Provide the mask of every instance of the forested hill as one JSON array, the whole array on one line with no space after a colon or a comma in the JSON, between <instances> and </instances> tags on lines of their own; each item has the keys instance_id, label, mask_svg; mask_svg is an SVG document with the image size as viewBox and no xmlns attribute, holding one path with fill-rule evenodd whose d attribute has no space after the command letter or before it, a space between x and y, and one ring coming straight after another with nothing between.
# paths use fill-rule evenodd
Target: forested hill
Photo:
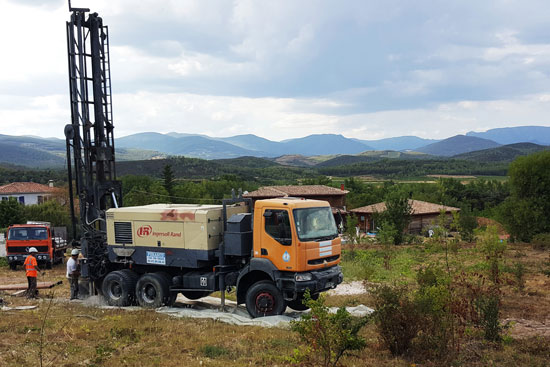
<instances>
[{"instance_id":1,"label":"forested hill","mask_svg":"<svg viewBox=\"0 0 550 367\"><path fill-rule=\"evenodd\" d=\"M334 167L364 162L374 162L383 159L390 159L411 160L436 158L425 153L389 151L370 151L355 155L341 155L321 162L316 165L315 168L330 167Z\"/></svg>"},{"instance_id":2,"label":"forested hill","mask_svg":"<svg viewBox=\"0 0 550 367\"><path fill-rule=\"evenodd\" d=\"M339 166L329 167L321 167L317 170L320 174L330 176L356 176L363 175L380 176L388 178L418 177L428 175L442 174L451 175L486 175L505 176L508 169L508 163L502 163L498 164L490 163L483 163L465 160L443 159L406 160L386 159L378 160L371 162L363 162Z\"/></svg>"},{"instance_id":3,"label":"forested hill","mask_svg":"<svg viewBox=\"0 0 550 367\"><path fill-rule=\"evenodd\" d=\"M47 184L49 180L53 180L56 184L56 185L67 181L67 174L66 170L58 169L30 169L26 167L0 163L0 185L3 185L14 182L34 182L43 184Z\"/></svg>"},{"instance_id":4,"label":"forested hill","mask_svg":"<svg viewBox=\"0 0 550 367\"><path fill-rule=\"evenodd\" d=\"M251 157L243 157L232 159L228 159L212 161L195 158L190 158L179 157L175 158L129 162L118 162L116 166L118 175L147 175L160 178L166 165L170 165L175 177L186 179L206 179L220 177L227 175L235 175L244 180L248 180L266 183L275 183L307 177L313 177L319 175L314 171L306 168L283 166L275 162L259 158Z\"/></svg>"},{"instance_id":5,"label":"forested hill","mask_svg":"<svg viewBox=\"0 0 550 367\"><path fill-rule=\"evenodd\" d=\"M459 135L434 143L418 149L416 151L437 156L441 156L450 157L455 155L479 150L493 148L501 145L491 140L470 136Z\"/></svg>"},{"instance_id":6,"label":"forested hill","mask_svg":"<svg viewBox=\"0 0 550 367\"><path fill-rule=\"evenodd\" d=\"M550 149L550 147L531 143L519 143L515 144L511 144L489 149L460 154L452 157L456 159L462 159L480 162L511 162L518 157L541 151Z\"/></svg>"}]
</instances>

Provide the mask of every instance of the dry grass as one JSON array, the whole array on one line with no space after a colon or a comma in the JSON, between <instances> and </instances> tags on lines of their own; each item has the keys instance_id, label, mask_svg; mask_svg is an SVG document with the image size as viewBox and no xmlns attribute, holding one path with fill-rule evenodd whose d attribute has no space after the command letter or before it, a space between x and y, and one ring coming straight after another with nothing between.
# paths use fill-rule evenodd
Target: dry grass
<instances>
[{"instance_id":1,"label":"dry grass","mask_svg":"<svg viewBox=\"0 0 550 367\"><path fill-rule=\"evenodd\" d=\"M234 326L208 320L174 318L148 310L133 311L88 307L67 300L69 296L69 285L65 283L53 289L55 299L45 324L44 366L276 366L290 366L288 358L299 344L297 335L286 329ZM541 273L540 269L548 258L547 252L535 251L523 245L512 245L507 252L505 266L521 261L526 267L526 285L523 293L516 289L512 275L505 272L505 278L502 317L536 321L550 326L550 279ZM41 290L42 300L29 300L4 294L0 295L10 305L38 305L37 309L25 311L1 311L0 316L0 366L39 366L40 327L49 302L45 297L50 291ZM515 335L513 331L500 348L486 343L477 335L470 336L456 362L460 366L547 366L550 359L550 337L539 337L527 335ZM367 339L367 349L342 359L343 366L409 366L418 362L393 357L379 345L378 338L373 325L368 325L360 332ZM366 304L372 306L370 294L327 297L327 305L334 306ZM0 284L26 282L22 269L15 272L0 267ZM57 267L47 273L44 280L55 281L64 279L64 267ZM469 265L474 262L475 248L469 247L464 250L465 264ZM417 260L441 261L441 253L430 253ZM425 361L420 365L427 366L441 365L436 361Z\"/></svg>"}]
</instances>

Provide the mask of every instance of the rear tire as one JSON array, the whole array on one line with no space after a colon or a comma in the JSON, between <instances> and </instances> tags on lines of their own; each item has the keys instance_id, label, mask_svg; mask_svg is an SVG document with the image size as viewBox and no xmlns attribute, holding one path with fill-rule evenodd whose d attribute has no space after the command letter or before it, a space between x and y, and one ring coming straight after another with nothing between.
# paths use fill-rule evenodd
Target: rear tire
<instances>
[{"instance_id":1,"label":"rear tire","mask_svg":"<svg viewBox=\"0 0 550 367\"><path fill-rule=\"evenodd\" d=\"M172 276L166 272L157 272L160 276L164 277L168 286L168 295L164 302L164 306L172 307L174 304L177 298L177 292L172 292L170 291L170 287L172 284Z\"/></svg>"},{"instance_id":2,"label":"rear tire","mask_svg":"<svg viewBox=\"0 0 550 367\"><path fill-rule=\"evenodd\" d=\"M259 281L251 286L247 291L246 296L246 307L248 312L253 318L260 317L278 315L282 314L286 308L286 304L280 291L272 281Z\"/></svg>"},{"instance_id":3,"label":"rear tire","mask_svg":"<svg viewBox=\"0 0 550 367\"><path fill-rule=\"evenodd\" d=\"M133 299L135 284L129 276L122 271L114 271L107 274L103 281L102 290L103 295L109 305L114 306L122 307L130 305Z\"/></svg>"},{"instance_id":4,"label":"rear tire","mask_svg":"<svg viewBox=\"0 0 550 367\"><path fill-rule=\"evenodd\" d=\"M148 273L141 276L137 282L136 289L136 296L139 305L146 308L157 308L170 303L170 299L169 284L166 277L162 274L156 273Z\"/></svg>"},{"instance_id":5,"label":"rear tire","mask_svg":"<svg viewBox=\"0 0 550 367\"><path fill-rule=\"evenodd\" d=\"M136 285L139 278L139 275L132 270L130 269L123 269L119 271L128 279L129 293L129 298L130 304L135 305L137 304L135 289L136 291Z\"/></svg>"}]
</instances>

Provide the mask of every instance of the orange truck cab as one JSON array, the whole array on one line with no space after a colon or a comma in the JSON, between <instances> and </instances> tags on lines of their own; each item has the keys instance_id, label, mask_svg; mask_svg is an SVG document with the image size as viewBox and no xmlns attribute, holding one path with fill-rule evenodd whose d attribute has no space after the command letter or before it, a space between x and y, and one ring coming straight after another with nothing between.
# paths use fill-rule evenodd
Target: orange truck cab
<instances>
[{"instance_id":1,"label":"orange truck cab","mask_svg":"<svg viewBox=\"0 0 550 367\"><path fill-rule=\"evenodd\" d=\"M254 316L259 316L257 310L270 309L264 305L276 304L277 292L269 289L269 284L275 285L287 305L296 310L305 309L302 303L304 292L308 289L315 300L321 292L334 288L344 280L339 264L341 255L341 242L329 202L296 198L257 200L254 206L253 225L253 253L249 263L241 270L237 284L237 303L246 303L248 311ZM255 286L262 283L266 286Z\"/></svg>"},{"instance_id":2,"label":"orange truck cab","mask_svg":"<svg viewBox=\"0 0 550 367\"><path fill-rule=\"evenodd\" d=\"M11 269L16 270L17 265L22 265L28 255L28 251L31 247L35 247L38 251L35 256L39 264L45 264L47 268L51 268L52 265L63 261L64 253L67 247L66 241L54 238L53 230L47 222L35 223L13 225L8 228L6 239L6 255Z\"/></svg>"}]
</instances>

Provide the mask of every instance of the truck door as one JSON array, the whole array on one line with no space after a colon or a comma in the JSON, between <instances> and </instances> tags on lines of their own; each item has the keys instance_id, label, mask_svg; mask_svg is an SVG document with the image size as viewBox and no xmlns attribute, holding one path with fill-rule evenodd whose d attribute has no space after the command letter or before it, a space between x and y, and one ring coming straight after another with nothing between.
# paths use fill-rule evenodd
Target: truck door
<instances>
[{"instance_id":1,"label":"truck door","mask_svg":"<svg viewBox=\"0 0 550 367\"><path fill-rule=\"evenodd\" d=\"M261 252L260 257L269 259L278 269L283 270L290 271L296 268L296 256L294 236L292 229L289 212L287 210L275 209L265 209L263 215L263 230L261 242Z\"/></svg>"}]
</instances>

